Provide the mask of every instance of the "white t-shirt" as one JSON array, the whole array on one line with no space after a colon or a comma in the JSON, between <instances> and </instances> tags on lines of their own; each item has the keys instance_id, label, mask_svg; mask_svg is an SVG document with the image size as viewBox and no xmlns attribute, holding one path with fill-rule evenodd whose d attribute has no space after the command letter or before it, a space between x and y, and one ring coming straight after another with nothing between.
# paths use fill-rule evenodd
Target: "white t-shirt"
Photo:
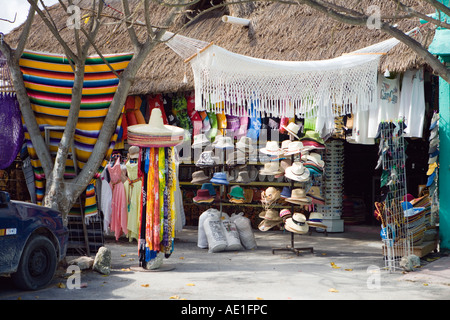
<instances>
[{"instance_id":1,"label":"white t-shirt","mask_svg":"<svg viewBox=\"0 0 450 320\"><path fill-rule=\"evenodd\" d=\"M373 139L376 135L379 123L383 121L394 121L399 119L400 97L399 79L390 79L386 78L382 75L379 75L378 84L378 108L369 111L369 116L368 137Z\"/></svg>"},{"instance_id":2,"label":"white t-shirt","mask_svg":"<svg viewBox=\"0 0 450 320\"><path fill-rule=\"evenodd\" d=\"M410 70L406 71L403 77L401 95L399 113L399 117L405 117L405 122L407 126L405 130L405 137L415 137L422 138L425 109L424 80L423 68L418 70Z\"/></svg>"}]
</instances>

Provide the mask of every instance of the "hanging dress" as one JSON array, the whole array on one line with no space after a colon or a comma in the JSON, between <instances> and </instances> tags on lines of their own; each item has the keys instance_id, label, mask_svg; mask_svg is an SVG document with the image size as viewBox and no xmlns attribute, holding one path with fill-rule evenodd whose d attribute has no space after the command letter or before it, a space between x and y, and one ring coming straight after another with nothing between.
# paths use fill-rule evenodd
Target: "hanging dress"
<instances>
[{"instance_id":1,"label":"hanging dress","mask_svg":"<svg viewBox=\"0 0 450 320\"><path fill-rule=\"evenodd\" d=\"M118 158L113 166L108 166L108 170L110 175L110 183L112 191L111 216L110 230L114 232L116 240L118 240L122 232L127 234L127 203L124 185L122 181L122 172L121 168L120 159Z\"/></svg>"},{"instance_id":2,"label":"hanging dress","mask_svg":"<svg viewBox=\"0 0 450 320\"><path fill-rule=\"evenodd\" d=\"M134 239L139 240L139 217L141 205L142 179L141 177L138 177L138 164L136 163L134 164L127 161L126 165L127 173L127 180L124 184L127 202L127 213L128 211L127 221L128 237L131 242Z\"/></svg>"}]
</instances>

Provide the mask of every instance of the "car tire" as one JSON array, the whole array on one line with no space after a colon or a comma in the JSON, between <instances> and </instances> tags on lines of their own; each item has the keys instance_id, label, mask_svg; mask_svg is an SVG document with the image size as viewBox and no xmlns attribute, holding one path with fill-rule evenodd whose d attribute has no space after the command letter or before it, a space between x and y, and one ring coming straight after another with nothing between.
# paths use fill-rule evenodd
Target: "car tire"
<instances>
[{"instance_id":1,"label":"car tire","mask_svg":"<svg viewBox=\"0 0 450 320\"><path fill-rule=\"evenodd\" d=\"M17 272L12 275L12 279L17 287L26 290L36 290L45 287L52 280L56 270L57 264L57 253L55 247L50 239L41 235L35 235L30 238L23 251L17 271Z\"/></svg>"}]
</instances>

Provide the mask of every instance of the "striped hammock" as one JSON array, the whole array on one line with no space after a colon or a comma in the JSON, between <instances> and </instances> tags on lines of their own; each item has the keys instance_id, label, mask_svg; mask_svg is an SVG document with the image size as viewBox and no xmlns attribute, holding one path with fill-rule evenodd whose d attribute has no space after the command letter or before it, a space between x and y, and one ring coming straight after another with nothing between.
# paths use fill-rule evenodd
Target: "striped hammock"
<instances>
[{"instance_id":1,"label":"striped hammock","mask_svg":"<svg viewBox=\"0 0 450 320\"><path fill-rule=\"evenodd\" d=\"M52 156L56 155L69 112L74 78L74 74L67 58L63 55L30 51L24 51L19 63L22 71L25 85L38 124L43 138L47 127L47 142ZM80 113L74 138L73 152L76 160L68 159L66 163L65 178L74 178L76 174L76 169L81 170L91 155L110 105L118 85L119 80L99 56L89 56L86 61ZM95 180L105 167L114 148L121 124L122 117L119 118L115 132L110 142L110 147L98 172L85 191L84 204L84 213L86 220L96 215L98 210L96 200L95 187ZM34 149L27 129L24 122L25 138L35 176L36 198L41 206L45 192L45 178L41 164ZM132 53L103 55L117 73L122 72L127 66L132 57ZM80 205L74 205L68 217L79 217L81 213Z\"/></svg>"}]
</instances>

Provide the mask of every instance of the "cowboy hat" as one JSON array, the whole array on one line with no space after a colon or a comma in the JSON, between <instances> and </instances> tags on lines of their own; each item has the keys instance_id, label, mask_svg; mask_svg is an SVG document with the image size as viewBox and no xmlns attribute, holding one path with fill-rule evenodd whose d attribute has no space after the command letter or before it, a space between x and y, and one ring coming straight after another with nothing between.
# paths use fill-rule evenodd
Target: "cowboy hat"
<instances>
[{"instance_id":1,"label":"cowboy hat","mask_svg":"<svg viewBox=\"0 0 450 320\"><path fill-rule=\"evenodd\" d=\"M306 195L310 197L311 198L313 203L318 204L325 204L325 200L323 196L321 194L320 187L318 186L311 186Z\"/></svg>"},{"instance_id":2,"label":"cowboy hat","mask_svg":"<svg viewBox=\"0 0 450 320\"><path fill-rule=\"evenodd\" d=\"M282 220L279 214L276 210L272 209L268 209L260 213L259 217L265 219L265 220L276 221L280 221Z\"/></svg>"},{"instance_id":3,"label":"cowboy hat","mask_svg":"<svg viewBox=\"0 0 450 320\"><path fill-rule=\"evenodd\" d=\"M294 162L290 167L286 168L285 173L285 177L296 181L308 181L310 176L310 172L304 168L303 164L299 162Z\"/></svg>"},{"instance_id":4,"label":"cowboy hat","mask_svg":"<svg viewBox=\"0 0 450 320\"><path fill-rule=\"evenodd\" d=\"M262 220L258 227L259 230L264 232L269 230L275 226L281 224L282 220L278 221L274 221L263 219L265 220Z\"/></svg>"},{"instance_id":5,"label":"cowboy hat","mask_svg":"<svg viewBox=\"0 0 450 320\"><path fill-rule=\"evenodd\" d=\"M263 202L266 203L270 204L274 202L280 198L280 191L277 189L273 187L269 187L264 191L263 191L261 195L262 199Z\"/></svg>"},{"instance_id":6,"label":"cowboy hat","mask_svg":"<svg viewBox=\"0 0 450 320\"><path fill-rule=\"evenodd\" d=\"M291 218L287 218L285 224L286 229L291 232L303 234L308 232L309 228L308 224L306 222L306 218L304 214L300 213L294 213Z\"/></svg>"},{"instance_id":7,"label":"cowboy hat","mask_svg":"<svg viewBox=\"0 0 450 320\"><path fill-rule=\"evenodd\" d=\"M325 163L322 159L321 155L317 153L313 152L310 153L305 155L302 155L301 159L304 161L311 161L323 168L325 164Z\"/></svg>"},{"instance_id":8,"label":"cowboy hat","mask_svg":"<svg viewBox=\"0 0 450 320\"><path fill-rule=\"evenodd\" d=\"M301 127L294 122L290 122L288 125L288 126L281 125L288 133L292 135L298 139L300 138L297 135L297 134L300 128Z\"/></svg>"},{"instance_id":9,"label":"cowboy hat","mask_svg":"<svg viewBox=\"0 0 450 320\"><path fill-rule=\"evenodd\" d=\"M288 148L284 151L284 155L286 156L288 155L292 155L296 154L301 153L301 152L303 148L303 143L300 141L291 141L288 146Z\"/></svg>"},{"instance_id":10,"label":"cowboy hat","mask_svg":"<svg viewBox=\"0 0 450 320\"><path fill-rule=\"evenodd\" d=\"M312 199L306 195L306 193L304 189L300 188L297 188L292 190L291 195L290 197L285 199L288 202L299 204L303 204L307 205L311 203L312 201Z\"/></svg>"},{"instance_id":11,"label":"cowboy hat","mask_svg":"<svg viewBox=\"0 0 450 320\"><path fill-rule=\"evenodd\" d=\"M260 149L260 152L265 154L272 155L278 155L282 154L282 151L280 149L277 141L267 141L266 143L266 147Z\"/></svg>"}]
</instances>

